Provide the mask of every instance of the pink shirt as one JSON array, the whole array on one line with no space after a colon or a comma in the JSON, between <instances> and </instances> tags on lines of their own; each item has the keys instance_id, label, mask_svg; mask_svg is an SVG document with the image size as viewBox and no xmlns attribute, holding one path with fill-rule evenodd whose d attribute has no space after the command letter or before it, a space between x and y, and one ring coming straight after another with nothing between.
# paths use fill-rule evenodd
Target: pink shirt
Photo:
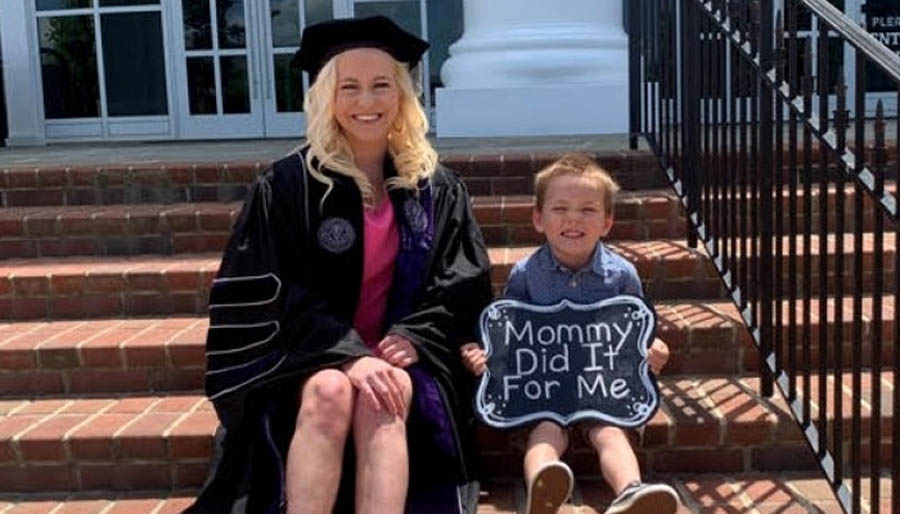
<instances>
[{"instance_id":1,"label":"pink shirt","mask_svg":"<svg viewBox=\"0 0 900 514\"><path fill-rule=\"evenodd\" d=\"M398 252L399 242L399 233L395 222L393 206L390 199L386 198L377 209L364 208L363 274L360 297L353 325L368 346L372 348L379 343L382 337L383 322L392 281L395 260Z\"/></svg>"}]
</instances>

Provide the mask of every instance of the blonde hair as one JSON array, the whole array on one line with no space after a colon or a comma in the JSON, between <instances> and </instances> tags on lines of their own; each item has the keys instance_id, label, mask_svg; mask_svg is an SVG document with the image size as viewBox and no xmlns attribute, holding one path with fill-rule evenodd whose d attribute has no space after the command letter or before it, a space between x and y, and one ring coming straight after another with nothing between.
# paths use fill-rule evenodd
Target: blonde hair
<instances>
[{"instance_id":1,"label":"blonde hair","mask_svg":"<svg viewBox=\"0 0 900 514\"><path fill-rule=\"evenodd\" d=\"M304 109L307 114L307 141L310 147L306 157L307 168L312 177L328 186L322 202L333 187L333 181L323 173L323 167L352 178L360 190L364 203L370 206L374 198L373 188L364 172L356 166L351 145L344 135L334 115L334 99L337 83L336 56L330 59L321 69L316 80L311 86L304 101ZM425 136L428 130L428 119L418 99L419 93L407 66L391 58L394 65L394 78L400 90L399 107L397 115L388 137L388 148L398 175L385 181L388 188L396 187L415 190L420 180L428 178L434 173L438 160L437 154Z\"/></svg>"},{"instance_id":2,"label":"blonde hair","mask_svg":"<svg viewBox=\"0 0 900 514\"><path fill-rule=\"evenodd\" d=\"M602 194L604 206L607 216L612 216L614 212L614 199L620 187L605 169L589 156L581 153L570 153L564 155L546 167L536 174L534 184L536 207L539 210L543 208L547 190L552 179L564 175L584 176L595 182L597 190Z\"/></svg>"}]
</instances>

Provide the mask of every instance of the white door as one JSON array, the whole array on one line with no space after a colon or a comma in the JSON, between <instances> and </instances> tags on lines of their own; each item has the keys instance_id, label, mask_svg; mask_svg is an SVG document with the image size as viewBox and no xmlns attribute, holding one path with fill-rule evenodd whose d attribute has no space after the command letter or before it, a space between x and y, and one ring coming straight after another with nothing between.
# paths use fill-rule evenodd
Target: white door
<instances>
[{"instance_id":1,"label":"white door","mask_svg":"<svg viewBox=\"0 0 900 514\"><path fill-rule=\"evenodd\" d=\"M179 137L189 139L232 138L251 138L264 136L264 97L260 77L259 32L256 28L258 13L253 0L173 0L175 27L180 27L181 31L175 30L175 71Z\"/></svg>"}]
</instances>

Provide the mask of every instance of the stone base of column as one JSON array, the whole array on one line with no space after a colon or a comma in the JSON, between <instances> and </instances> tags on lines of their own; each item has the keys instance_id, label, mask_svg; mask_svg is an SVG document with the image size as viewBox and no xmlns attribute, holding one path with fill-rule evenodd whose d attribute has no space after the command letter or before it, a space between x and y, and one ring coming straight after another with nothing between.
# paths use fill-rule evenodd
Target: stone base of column
<instances>
[{"instance_id":1,"label":"stone base of column","mask_svg":"<svg viewBox=\"0 0 900 514\"><path fill-rule=\"evenodd\" d=\"M585 84L544 87L528 87L485 89L464 89L438 88L436 98L436 129L438 137L491 137L600 134L619 134L628 132L628 92L626 84L608 85Z\"/></svg>"}]
</instances>

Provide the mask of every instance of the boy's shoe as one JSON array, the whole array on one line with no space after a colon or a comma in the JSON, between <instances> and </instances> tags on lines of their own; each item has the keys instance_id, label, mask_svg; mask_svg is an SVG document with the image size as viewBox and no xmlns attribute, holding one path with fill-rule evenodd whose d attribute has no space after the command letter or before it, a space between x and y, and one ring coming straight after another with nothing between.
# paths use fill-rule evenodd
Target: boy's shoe
<instances>
[{"instance_id":1,"label":"boy's shoe","mask_svg":"<svg viewBox=\"0 0 900 514\"><path fill-rule=\"evenodd\" d=\"M665 484L644 484L640 482L633 482L626 487L610 505L604 514L674 514L677 510L679 503L679 497L673 488Z\"/></svg>"},{"instance_id":2,"label":"boy's shoe","mask_svg":"<svg viewBox=\"0 0 900 514\"><path fill-rule=\"evenodd\" d=\"M525 514L556 514L558 510L571 494L574 482L574 478L571 469L563 462L556 460L547 463L540 467L528 484L528 491Z\"/></svg>"}]
</instances>

